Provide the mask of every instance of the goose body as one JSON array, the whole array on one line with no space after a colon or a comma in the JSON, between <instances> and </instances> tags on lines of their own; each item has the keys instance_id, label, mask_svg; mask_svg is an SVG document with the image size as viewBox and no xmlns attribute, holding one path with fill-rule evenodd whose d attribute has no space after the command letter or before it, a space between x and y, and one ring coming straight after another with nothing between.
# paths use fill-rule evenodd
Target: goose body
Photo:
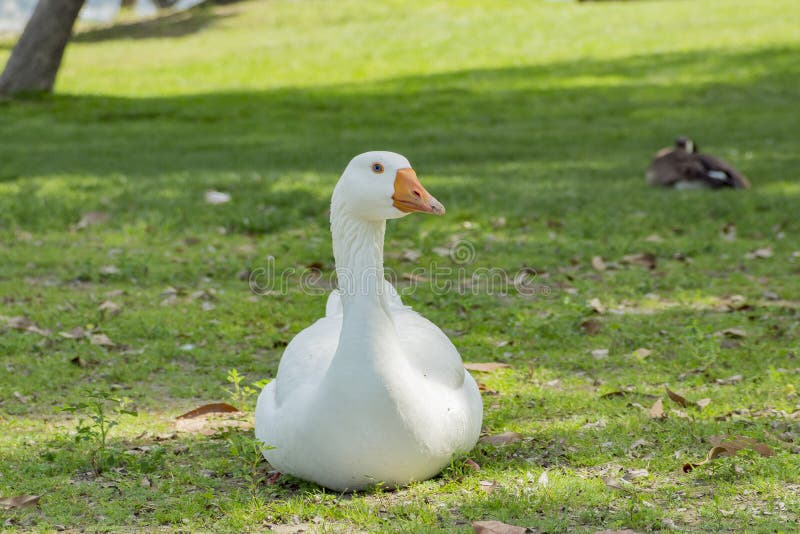
<instances>
[{"instance_id":1,"label":"goose body","mask_svg":"<svg viewBox=\"0 0 800 534\"><path fill-rule=\"evenodd\" d=\"M646 171L646 179L649 185L671 187L678 189L716 189L725 188L748 189L750 184L747 178L740 172L723 160L707 154L700 153L692 140L685 137L678 137L674 146L660 150L654 157Z\"/></svg>"},{"instance_id":2,"label":"goose body","mask_svg":"<svg viewBox=\"0 0 800 534\"><path fill-rule=\"evenodd\" d=\"M438 327L402 303L397 291L384 278L382 262L385 220L417 211L440 214L445 210L419 183L406 158L390 152L368 152L353 159L338 182L331 202L331 227L339 288L329 295L325 316L298 334L285 348L276 377L259 395L255 418L256 437L267 446L264 456L276 469L339 491L354 491L377 485L392 487L430 478L448 464L454 454L471 449L477 441L482 421L482 402L476 383L465 369L456 348Z\"/></svg>"}]
</instances>

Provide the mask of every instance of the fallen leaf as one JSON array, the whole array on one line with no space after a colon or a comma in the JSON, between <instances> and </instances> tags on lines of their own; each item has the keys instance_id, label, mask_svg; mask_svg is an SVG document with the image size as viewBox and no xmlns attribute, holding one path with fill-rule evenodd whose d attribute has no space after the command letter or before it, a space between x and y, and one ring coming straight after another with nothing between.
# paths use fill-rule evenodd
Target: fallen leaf
<instances>
[{"instance_id":1,"label":"fallen leaf","mask_svg":"<svg viewBox=\"0 0 800 534\"><path fill-rule=\"evenodd\" d=\"M596 429L602 429L606 427L607 425L606 421L603 419L599 419L599 420L592 422L587 423L582 426L583 429L587 429L591 430Z\"/></svg>"},{"instance_id":2,"label":"fallen leaf","mask_svg":"<svg viewBox=\"0 0 800 534\"><path fill-rule=\"evenodd\" d=\"M107 335L101 333L97 334L93 334L90 339L90 343L93 345L101 346L109 348L115 347L116 345Z\"/></svg>"},{"instance_id":3,"label":"fallen leaf","mask_svg":"<svg viewBox=\"0 0 800 534\"><path fill-rule=\"evenodd\" d=\"M449 257L451 254L451 249L446 247L433 247L432 252L441 257Z\"/></svg>"},{"instance_id":4,"label":"fallen leaf","mask_svg":"<svg viewBox=\"0 0 800 534\"><path fill-rule=\"evenodd\" d=\"M36 505L42 496L32 495L21 495L17 496L4 498L0 497L0 508L13 509L26 507Z\"/></svg>"},{"instance_id":5,"label":"fallen leaf","mask_svg":"<svg viewBox=\"0 0 800 534\"><path fill-rule=\"evenodd\" d=\"M527 528L516 526L493 520L487 521L476 521L472 522L472 526L475 530L475 534L524 534L527 532Z\"/></svg>"},{"instance_id":6,"label":"fallen leaf","mask_svg":"<svg viewBox=\"0 0 800 534\"><path fill-rule=\"evenodd\" d=\"M716 379L714 383L721 385L731 385L739 383L743 378L743 376L737 374L724 379Z\"/></svg>"},{"instance_id":7,"label":"fallen leaf","mask_svg":"<svg viewBox=\"0 0 800 534\"><path fill-rule=\"evenodd\" d=\"M403 261L412 262L416 262L422 255L420 251L412 249L408 249L403 251L401 258Z\"/></svg>"},{"instance_id":8,"label":"fallen leaf","mask_svg":"<svg viewBox=\"0 0 800 534\"><path fill-rule=\"evenodd\" d=\"M120 306L109 300L105 300L98 306L98 310L102 313L111 316L115 316L119 314L121 310Z\"/></svg>"},{"instance_id":9,"label":"fallen leaf","mask_svg":"<svg viewBox=\"0 0 800 534\"><path fill-rule=\"evenodd\" d=\"M652 352L650 349L644 348L639 348L633 352L634 357L641 361L642 360L646 359Z\"/></svg>"},{"instance_id":10,"label":"fallen leaf","mask_svg":"<svg viewBox=\"0 0 800 534\"><path fill-rule=\"evenodd\" d=\"M25 331L34 326L35 326L35 323L26 317L20 316L5 318L7 326L13 329L18 330Z\"/></svg>"},{"instance_id":11,"label":"fallen leaf","mask_svg":"<svg viewBox=\"0 0 800 534\"><path fill-rule=\"evenodd\" d=\"M643 266L651 270L656 268L657 260L655 255L648 252L643 253L639 253L623 256L620 263L631 265L636 265Z\"/></svg>"},{"instance_id":12,"label":"fallen leaf","mask_svg":"<svg viewBox=\"0 0 800 534\"><path fill-rule=\"evenodd\" d=\"M22 394L17 391L14 391L13 394L14 398L18 401L23 404L27 404L32 398L31 396L26 396Z\"/></svg>"},{"instance_id":13,"label":"fallen leaf","mask_svg":"<svg viewBox=\"0 0 800 534\"><path fill-rule=\"evenodd\" d=\"M494 371L498 369L508 368L512 367L507 363L495 362L487 362L485 363L464 363L464 368L471 371L484 372L489 372Z\"/></svg>"},{"instance_id":14,"label":"fallen leaf","mask_svg":"<svg viewBox=\"0 0 800 534\"><path fill-rule=\"evenodd\" d=\"M464 462L466 467L475 471L480 471L480 465L472 459L468 459Z\"/></svg>"},{"instance_id":15,"label":"fallen leaf","mask_svg":"<svg viewBox=\"0 0 800 534\"><path fill-rule=\"evenodd\" d=\"M720 456L724 456L731 455L726 448L722 447L714 447L709 450L705 459L699 462L695 463L685 463L682 469L684 473L688 472L699 466L703 465Z\"/></svg>"},{"instance_id":16,"label":"fallen leaf","mask_svg":"<svg viewBox=\"0 0 800 534\"><path fill-rule=\"evenodd\" d=\"M548 473L546 470L542 472L537 481L539 485L543 487L547 487L549 483L549 480Z\"/></svg>"},{"instance_id":17,"label":"fallen leaf","mask_svg":"<svg viewBox=\"0 0 800 534\"><path fill-rule=\"evenodd\" d=\"M657 234L651 234L644 239L644 241L652 243L661 243L665 240L662 237Z\"/></svg>"},{"instance_id":18,"label":"fallen leaf","mask_svg":"<svg viewBox=\"0 0 800 534\"><path fill-rule=\"evenodd\" d=\"M737 436L733 438L723 435L719 436L711 436L709 440L714 446L723 447L727 449L732 455L742 449L750 449L756 451L762 456L769 457L775 454L773 450L767 445L751 438L742 436Z\"/></svg>"},{"instance_id":19,"label":"fallen leaf","mask_svg":"<svg viewBox=\"0 0 800 534\"><path fill-rule=\"evenodd\" d=\"M152 480L149 477L145 476L141 479L140 484L140 486L144 488L152 488L153 486Z\"/></svg>"},{"instance_id":20,"label":"fallen leaf","mask_svg":"<svg viewBox=\"0 0 800 534\"><path fill-rule=\"evenodd\" d=\"M485 491L487 493L491 493L496 489L498 485L496 481L487 481L483 480L479 482L479 486L481 490Z\"/></svg>"},{"instance_id":21,"label":"fallen leaf","mask_svg":"<svg viewBox=\"0 0 800 534\"><path fill-rule=\"evenodd\" d=\"M580 323L580 327L586 335L592 336L596 335L601 331L602 327L602 323L595 319L585 319Z\"/></svg>"},{"instance_id":22,"label":"fallen leaf","mask_svg":"<svg viewBox=\"0 0 800 534\"><path fill-rule=\"evenodd\" d=\"M591 351L591 355L597 360L605 359L608 357L609 351L608 349L595 349Z\"/></svg>"},{"instance_id":23,"label":"fallen leaf","mask_svg":"<svg viewBox=\"0 0 800 534\"><path fill-rule=\"evenodd\" d=\"M658 398L651 407L648 412L649 417L656 419L664 418L663 402L662 398Z\"/></svg>"},{"instance_id":24,"label":"fallen leaf","mask_svg":"<svg viewBox=\"0 0 800 534\"><path fill-rule=\"evenodd\" d=\"M600 256L593 256L591 259L591 264L594 269L601 272L606 271L607 267L602 257Z\"/></svg>"},{"instance_id":25,"label":"fallen leaf","mask_svg":"<svg viewBox=\"0 0 800 534\"><path fill-rule=\"evenodd\" d=\"M233 406L227 403L209 403L189 411L176 417L176 419L190 419L214 413L227 413L238 412L239 410Z\"/></svg>"},{"instance_id":26,"label":"fallen leaf","mask_svg":"<svg viewBox=\"0 0 800 534\"><path fill-rule=\"evenodd\" d=\"M206 203L213 205L217 205L226 203L231 200L231 195L227 193L213 190L209 190L205 192L204 198Z\"/></svg>"},{"instance_id":27,"label":"fallen leaf","mask_svg":"<svg viewBox=\"0 0 800 534\"><path fill-rule=\"evenodd\" d=\"M104 212L88 212L83 214L80 220L73 228L75 230L82 230L91 226L107 223L111 218L109 214Z\"/></svg>"},{"instance_id":28,"label":"fallen leaf","mask_svg":"<svg viewBox=\"0 0 800 534\"><path fill-rule=\"evenodd\" d=\"M604 314L607 310L605 306L602 304L598 298L593 298L586 303L595 312L599 314Z\"/></svg>"},{"instance_id":29,"label":"fallen leaf","mask_svg":"<svg viewBox=\"0 0 800 534\"><path fill-rule=\"evenodd\" d=\"M769 247L760 248L753 251L747 253L745 256L746 259L765 259L773 257L773 252L772 248L768 246Z\"/></svg>"},{"instance_id":30,"label":"fallen leaf","mask_svg":"<svg viewBox=\"0 0 800 534\"><path fill-rule=\"evenodd\" d=\"M403 273L402 276L403 279L412 282L419 283L423 283L428 281L427 277L423 275L414 273Z\"/></svg>"},{"instance_id":31,"label":"fallen leaf","mask_svg":"<svg viewBox=\"0 0 800 534\"><path fill-rule=\"evenodd\" d=\"M649 476L649 471L643 467L638 469L630 469L626 471L623 477L625 480L630 481L640 478L643 478Z\"/></svg>"},{"instance_id":32,"label":"fallen leaf","mask_svg":"<svg viewBox=\"0 0 800 534\"><path fill-rule=\"evenodd\" d=\"M747 337L747 332L741 329L735 328L729 328L724 330L716 332L714 335L719 337L742 338Z\"/></svg>"},{"instance_id":33,"label":"fallen leaf","mask_svg":"<svg viewBox=\"0 0 800 534\"><path fill-rule=\"evenodd\" d=\"M761 456L768 457L774 455L774 451L767 445L759 442L751 438L739 436L732 439L726 439L728 436L711 436L709 439L713 446L708 452L706 457L703 461L696 463L686 463L683 467L683 472L687 473L695 468L705 464L720 456L734 456L739 450L746 449L750 449L758 452Z\"/></svg>"},{"instance_id":34,"label":"fallen leaf","mask_svg":"<svg viewBox=\"0 0 800 534\"><path fill-rule=\"evenodd\" d=\"M736 225L733 223L728 223L723 225L719 232L720 238L726 241L731 242L736 240Z\"/></svg>"},{"instance_id":35,"label":"fallen leaf","mask_svg":"<svg viewBox=\"0 0 800 534\"><path fill-rule=\"evenodd\" d=\"M669 389L669 387L665 386L666 393L671 400L676 403L683 407L686 407L693 404L693 403L689 401L684 397L676 393Z\"/></svg>"},{"instance_id":36,"label":"fallen leaf","mask_svg":"<svg viewBox=\"0 0 800 534\"><path fill-rule=\"evenodd\" d=\"M631 483L627 480L616 478L611 476L603 478L603 481L606 486L613 489L622 490L627 489L632 487Z\"/></svg>"},{"instance_id":37,"label":"fallen leaf","mask_svg":"<svg viewBox=\"0 0 800 534\"><path fill-rule=\"evenodd\" d=\"M65 338L70 339L81 339L87 336L85 329L79 326L72 329L66 332L60 332L59 335Z\"/></svg>"},{"instance_id":38,"label":"fallen leaf","mask_svg":"<svg viewBox=\"0 0 800 534\"><path fill-rule=\"evenodd\" d=\"M704 398L697 401L696 404L700 409L704 408L710 404L711 400L710 398Z\"/></svg>"},{"instance_id":39,"label":"fallen leaf","mask_svg":"<svg viewBox=\"0 0 800 534\"><path fill-rule=\"evenodd\" d=\"M521 440L523 436L516 432L508 432L504 432L504 433L486 436L480 438L480 442L487 443L497 446L517 442Z\"/></svg>"},{"instance_id":40,"label":"fallen leaf","mask_svg":"<svg viewBox=\"0 0 800 534\"><path fill-rule=\"evenodd\" d=\"M119 268L113 265L106 265L100 267L99 272L101 275L105 275L107 276L119 274L121 272Z\"/></svg>"}]
</instances>

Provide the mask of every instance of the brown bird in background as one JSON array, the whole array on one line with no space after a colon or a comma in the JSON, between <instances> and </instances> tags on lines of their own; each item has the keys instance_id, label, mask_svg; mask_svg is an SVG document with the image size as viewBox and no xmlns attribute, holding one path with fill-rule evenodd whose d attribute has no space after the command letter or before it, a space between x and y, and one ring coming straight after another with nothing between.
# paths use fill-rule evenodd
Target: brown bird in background
<instances>
[{"instance_id":1,"label":"brown bird in background","mask_svg":"<svg viewBox=\"0 0 800 534\"><path fill-rule=\"evenodd\" d=\"M711 155L699 153L697 145L688 137L680 136L675 140L675 146L662 149L654 157L645 173L647 184L655 186L672 187L678 189L718 189L728 187L739 189L748 189L750 184L747 178L740 172L726 162Z\"/></svg>"}]
</instances>

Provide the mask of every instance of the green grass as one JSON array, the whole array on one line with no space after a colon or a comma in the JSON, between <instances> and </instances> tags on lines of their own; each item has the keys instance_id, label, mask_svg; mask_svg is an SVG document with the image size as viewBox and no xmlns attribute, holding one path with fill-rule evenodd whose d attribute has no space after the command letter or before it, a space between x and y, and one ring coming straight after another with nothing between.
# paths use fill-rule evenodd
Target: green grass
<instances>
[{"instance_id":1,"label":"green grass","mask_svg":"<svg viewBox=\"0 0 800 534\"><path fill-rule=\"evenodd\" d=\"M159 20L82 31L68 48L55 96L0 102L0 316L28 316L50 335L0 328L0 496L42 494L38 507L0 512L5 529L249 531L293 522L311 530L469 532L473 520L495 519L548 531L609 529L791 532L799 515L800 270L797 89L800 85L800 12L794 0L715 0L588 3L443 1L329 2L273 0L204 8ZM340 496L285 476L272 486L262 481L270 468L246 452L249 432L236 429L210 436L182 432L170 439L175 416L204 402L225 400L226 372L235 367L252 381L274 376L284 343L324 312L324 296L303 293L295 276L285 294L254 296L239 274L266 266L270 254L279 269L321 265L326 276L333 268L326 214L331 188L350 157L367 149L390 149L408 155L427 188L449 208L445 218L414 216L389 224L386 265L399 275L432 263L456 266L433 251L463 239L475 244L476 258L466 268L536 269L537 296L435 293L424 283L405 300L451 334L465 361L506 361L513 367L476 377L497 394L484 395L486 433L519 432L525 439L499 448L483 443L468 455L482 467L475 473L457 459L440 477L399 491ZM653 152L680 134L692 135L701 148L731 161L753 180L753 191L706 194L653 190L644 186L643 170ZM139 417L122 416L110 435L110 448L123 453L102 475L92 474L89 443L74 443L75 418L55 408L82 400L86 387L109 387L134 401ZM772 445L776 455L765 458L746 452L682 474L681 465L705 457L712 434L746 435ZM657 255L655 270L628 264L598 273L589 263L594 255L613 263L641 251ZM78 326L104 333L118 344L113 350L58 335ZM664 384L692 399L711 398L706 409L680 408L665 397ZM602 481L641 467L650 473L617 490ZM89 210L110 213L110 221L75 232L74 227ZM231 192L232 202L217 207L203 203L208 188ZM664 396L666 420L646 416L656 396ZM722 342L714 333L727 328L744 329L746 338ZM123 308L115 317L96 309L109 298ZM723 240L719 230L730 221L738 227L735 241ZM748 306L722 312L732 295L741 295ZM611 311L597 316L586 303L596 297ZM770 258L747 259L747 252L771 246ZM423 253L414 264L401 259L409 248ZM589 336L580 324L595 319L600 331ZM497 481L494 492L481 489L480 481ZM632 355L640 347L653 351L643 360ZM608 358L594 359L594 349L609 349ZM742 374L734 385L715 382ZM12 43L0 45L3 62ZM550 484L537 483L546 469Z\"/></svg>"}]
</instances>

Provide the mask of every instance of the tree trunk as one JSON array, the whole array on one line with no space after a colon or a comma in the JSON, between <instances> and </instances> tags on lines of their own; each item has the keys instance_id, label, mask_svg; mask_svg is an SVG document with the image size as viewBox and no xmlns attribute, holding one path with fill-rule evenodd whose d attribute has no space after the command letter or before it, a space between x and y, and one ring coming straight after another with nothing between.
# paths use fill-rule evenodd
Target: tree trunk
<instances>
[{"instance_id":1,"label":"tree trunk","mask_svg":"<svg viewBox=\"0 0 800 534\"><path fill-rule=\"evenodd\" d=\"M52 91L58 69L75 21L85 0L39 0L32 15L12 52L0 79L0 94L12 94L27 91Z\"/></svg>"}]
</instances>

